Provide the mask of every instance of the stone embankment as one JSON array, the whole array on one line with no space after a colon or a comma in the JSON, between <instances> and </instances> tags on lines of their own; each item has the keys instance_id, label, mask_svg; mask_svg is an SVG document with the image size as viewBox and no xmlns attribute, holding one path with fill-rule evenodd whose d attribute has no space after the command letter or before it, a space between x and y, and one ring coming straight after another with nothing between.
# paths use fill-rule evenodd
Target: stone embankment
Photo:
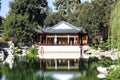
<instances>
[{"instance_id":1,"label":"stone embankment","mask_svg":"<svg viewBox=\"0 0 120 80\"><path fill-rule=\"evenodd\" d=\"M120 56L120 52L116 50L117 51L112 52L114 51L105 51L101 50L89 49L91 50L87 50L87 51L83 53L83 57L89 58L90 57L98 57L100 60L102 56L103 57L104 55L104 57L108 57L112 59L113 60L115 60L119 58Z\"/></svg>"}]
</instances>

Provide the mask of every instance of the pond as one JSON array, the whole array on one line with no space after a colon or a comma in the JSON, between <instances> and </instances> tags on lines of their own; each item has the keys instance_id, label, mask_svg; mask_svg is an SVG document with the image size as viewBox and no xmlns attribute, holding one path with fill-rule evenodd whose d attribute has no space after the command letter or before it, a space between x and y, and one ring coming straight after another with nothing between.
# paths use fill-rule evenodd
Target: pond
<instances>
[{"instance_id":1,"label":"pond","mask_svg":"<svg viewBox=\"0 0 120 80\"><path fill-rule=\"evenodd\" d=\"M83 71L79 70L40 70L40 63L39 59L29 59L25 58L19 59L21 58L15 58L15 61L13 65L12 69L10 69L8 64L2 65L1 63L0 66L0 80L98 80L96 76L97 76L98 72L97 72L96 68L81 70Z\"/></svg>"}]
</instances>

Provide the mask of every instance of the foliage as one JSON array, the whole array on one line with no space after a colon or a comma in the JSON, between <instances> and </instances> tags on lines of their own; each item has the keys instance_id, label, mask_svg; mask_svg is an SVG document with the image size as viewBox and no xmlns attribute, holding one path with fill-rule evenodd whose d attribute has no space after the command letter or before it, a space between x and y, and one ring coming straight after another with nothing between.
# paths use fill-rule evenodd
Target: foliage
<instances>
[{"instance_id":1,"label":"foliage","mask_svg":"<svg viewBox=\"0 0 120 80\"><path fill-rule=\"evenodd\" d=\"M2 37L3 31L4 29L2 23L3 25L2 20L3 22L4 18L0 16L0 44L4 42L4 39Z\"/></svg>"},{"instance_id":2,"label":"foliage","mask_svg":"<svg viewBox=\"0 0 120 80\"><path fill-rule=\"evenodd\" d=\"M98 24L97 19L96 21L97 13L93 13L95 12L94 9L94 5L93 5L90 3L86 2L82 4L81 3L80 8L79 6L77 10L79 11L77 12L81 14L77 16L75 16L77 20L76 25L77 26L81 26L85 28L89 34L88 34L90 39L88 40L93 43L94 43L94 41L99 31ZM72 19L71 23L73 21Z\"/></svg>"},{"instance_id":3,"label":"foliage","mask_svg":"<svg viewBox=\"0 0 120 80\"><path fill-rule=\"evenodd\" d=\"M96 57L90 57L89 60L88 64L91 69L95 69L99 64L98 63L99 59Z\"/></svg>"},{"instance_id":4,"label":"foliage","mask_svg":"<svg viewBox=\"0 0 120 80\"><path fill-rule=\"evenodd\" d=\"M0 27L2 24L2 17L0 15Z\"/></svg>"},{"instance_id":5,"label":"foliage","mask_svg":"<svg viewBox=\"0 0 120 80\"><path fill-rule=\"evenodd\" d=\"M85 12L80 14L83 16L81 16L80 21L83 21L79 23L81 24L81 25L86 28L89 34L90 42L92 42L92 43L96 40L100 41L96 38L99 36L103 36L102 37L104 41L107 39L108 28L110 19L110 14L112 10L111 6L112 6L114 2L112 1L114 0L95 0L90 3L86 3L82 4L84 5L81 12Z\"/></svg>"},{"instance_id":6,"label":"foliage","mask_svg":"<svg viewBox=\"0 0 120 80\"><path fill-rule=\"evenodd\" d=\"M12 54L17 55L19 52L20 54L20 49L16 47L13 48L14 53Z\"/></svg>"},{"instance_id":7,"label":"foliage","mask_svg":"<svg viewBox=\"0 0 120 80\"><path fill-rule=\"evenodd\" d=\"M109 41L111 41L111 45L112 49L116 47L119 51L120 49L120 33L119 35L120 31L120 14L119 16L120 10L119 11L120 5L120 1L118 0L117 4L115 5L111 15L110 26L109 31L109 35L111 40Z\"/></svg>"},{"instance_id":8,"label":"foliage","mask_svg":"<svg viewBox=\"0 0 120 80\"><path fill-rule=\"evenodd\" d=\"M44 23L45 26L47 27L52 26L61 21L64 20L62 16L61 15L57 13L52 13L54 14L48 14L48 15L45 20Z\"/></svg>"},{"instance_id":9,"label":"foliage","mask_svg":"<svg viewBox=\"0 0 120 80\"><path fill-rule=\"evenodd\" d=\"M0 34L3 32L2 22L3 18L0 16ZM0 35L0 36L1 36L2 35Z\"/></svg>"},{"instance_id":10,"label":"foliage","mask_svg":"<svg viewBox=\"0 0 120 80\"><path fill-rule=\"evenodd\" d=\"M9 13L12 14L14 13L15 14L28 15L28 19L30 23L35 23L33 22L40 24L44 24L42 23L45 17L45 13L44 12L46 11L44 11L47 5L47 4L46 0L14 0L14 1L10 3L10 5L11 9Z\"/></svg>"},{"instance_id":11,"label":"foliage","mask_svg":"<svg viewBox=\"0 0 120 80\"><path fill-rule=\"evenodd\" d=\"M36 58L38 54L38 52L37 47L31 47L27 49L27 56L30 58Z\"/></svg>"},{"instance_id":12,"label":"foliage","mask_svg":"<svg viewBox=\"0 0 120 80\"><path fill-rule=\"evenodd\" d=\"M33 62L35 63L29 62L22 62L16 63L16 60L15 62L12 69L9 68L9 65L6 64L1 66L1 70L3 75L5 75L5 80L15 80L13 79L18 80L40 80L37 75L36 77L35 74L36 72L34 71L39 70L39 65L36 65L39 63Z\"/></svg>"},{"instance_id":13,"label":"foliage","mask_svg":"<svg viewBox=\"0 0 120 80\"><path fill-rule=\"evenodd\" d=\"M109 40L105 41L101 40L100 42L99 40L99 48L106 51L106 50L110 50L111 48L111 44L107 41Z\"/></svg>"},{"instance_id":14,"label":"foliage","mask_svg":"<svg viewBox=\"0 0 120 80\"><path fill-rule=\"evenodd\" d=\"M77 4L81 3L81 1L79 0L55 0L55 2L53 3L56 8L57 12L53 12L53 13L50 11L48 12L47 17L44 23L46 27L47 26L52 26L59 22L60 21L64 20L69 22L66 17L69 15L67 14L73 14L71 13L75 12ZM72 18L71 15L70 17Z\"/></svg>"},{"instance_id":15,"label":"foliage","mask_svg":"<svg viewBox=\"0 0 120 80\"><path fill-rule=\"evenodd\" d=\"M25 16L13 14L9 16L8 16L4 22L3 20L4 29L3 38L6 40L11 40L16 43L19 42L26 42L29 41L27 40L32 41L33 32L32 34L31 32L33 27L28 21L28 16L25 15Z\"/></svg>"},{"instance_id":16,"label":"foliage","mask_svg":"<svg viewBox=\"0 0 120 80\"><path fill-rule=\"evenodd\" d=\"M81 1L79 0L55 0L55 2L53 3L57 10L58 10L58 14L59 13L62 15L69 13L73 13L75 10L77 4L81 3Z\"/></svg>"},{"instance_id":17,"label":"foliage","mask_svg":"<svg viewBox=\"0 0 120 80\"><path fill-rule=\"evenodd\" d=\"M53 78L49 77L45 77L45 78L40 79L42 80L55 80Z\"/></svg>"},{"instance_id":18,"label":"foliage","mask_svg":"<svg viewBox=\"0 0 120 80\"><path fill-rule=\"evenodd\" d=\"M38 24L37 29L41 29L42 27L43 26L39 25Z\"/></svg>"},{"instance_id":19,"label":"foliage","mask_svg":"<svg viewBox=\"0 0 120 80\"><path fill-rule=\"evenodd\" d=\"M1 37L0 39L0 43L1 43L5 42Z\"/></svg>"},{"instance_id":20,"label":"foliage","mask_svg":"<svg viewBox=\"0 0 120 80\"><path fill-rule=\"evenodd\" d=\"M114 6L113 9L111 16L110 23L109 34L111 46L111 48L113 51L114 54L114 49L117 48L118 50L119 51L120 51L120 33L119 35L120 31L120 14L119 16L120 12L120 9L119 11L120 5L120 0L118 0ZM118 63L120 66L120 61L118 58ZM119 54L119 53L118 51L118 56Z\"/></svg>"},{"instance_id":21,"label":"foliage","mask_svg":"<svg viewBox=\"0 0 120 80\"><path fill-rule=\"evenodd\" d=\"M113 64L112 63L113 61L108 57L102 56L101 60L98 62L99 65L104 67L108 67Z\"/></svg>"},{"instance_id":22,"label":"foliage","mask_svg":"<svg viewBox=\"0 0 120 80\"><path fill-rule=\"evenodd\" d=\"M103 79L106 80L119 80L120 78L120 67L118 67L113 69L108 73L107 78Z\"/></svg>"},{"instance_id":23,"label":"foliage","mask_svg":"<svg viewBox=\"0 0 120 80\"><path fill-rule=\"evenodd\" d=\"M95 16L95 20L93 20L97 23L98 23L99 34L102 35L103 39L104 40L108 39L107 38L108 33L107 35L108 31L108 30L110 19L110 15L112 10L112 6L114 3L114 1L112 0L95 0L91 2L93 3L92 4L94 8L93 7L94 12L93 13Z\"/></svg>"},{"instance_id":24,"label":"foliage","mask_svg":"<svg viewBox=\"0 0 120 80\"><path fill-rule=\"evenodd\" d=\"M3 38L6 40L11 40L15 43L22 42L33 43L34 38L33 27L35 27L37 25L43 25L43 21L45 18L45 9L47 5L47 4L46 0L13 0L10 4L10 10L8 15L4 21L3 22L4 29Z\"/></svg>"}]
</instances>

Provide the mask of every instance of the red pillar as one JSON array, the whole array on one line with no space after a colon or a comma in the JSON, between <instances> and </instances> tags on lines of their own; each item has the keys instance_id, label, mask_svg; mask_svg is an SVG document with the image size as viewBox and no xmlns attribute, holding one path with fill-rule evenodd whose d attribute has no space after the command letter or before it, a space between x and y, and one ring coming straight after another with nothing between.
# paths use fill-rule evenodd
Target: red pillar
<instances>
[{"instance_id":1,"label":"red pillar","mask_svg":"<svg viewBox=\"0 0 120 80\"><path fill-rule=\"evenodd\" d=\"M47 46L48 39L47 35L46 38L46 44Z\"/></svg>"},{"instance_id":2,"label":"red pillar","mask_svg":"<svg viewBox=\"0 0 120 80\"><path fill-rule=\"evenodd\" d=\"M40 34L40 46L42 43L42 36Z\"/></svg>"}]
</instances>

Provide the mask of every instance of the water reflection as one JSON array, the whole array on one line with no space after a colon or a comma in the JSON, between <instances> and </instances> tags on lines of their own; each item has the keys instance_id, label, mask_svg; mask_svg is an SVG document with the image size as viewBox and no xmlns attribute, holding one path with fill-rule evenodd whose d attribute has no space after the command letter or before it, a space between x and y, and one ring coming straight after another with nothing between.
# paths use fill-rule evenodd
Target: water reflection
<instances>
[{"instance_id":1,"label":"water reflection","mask_svg":"<svg viewBox=\"0 0 120 80\"><path fill-rule=\"evenodd\" d=\"M43 80L44 80L44 78L46 78L47 77L51 77L52 79L53 80L73 80L73 78L77 77L81 77L81 73L77 71L64 71L66 70L58 71L41 71L40 69L40 71L36 73L36 75L41 77L42 78L43 78Z\"/></svg>"},{"instance_id":2,"label":"water reflection","mask_svg":"<svg viewBox=\"0 0 120 80\"><path fill-rule=\"evenodd\" d=\"M35 60L34 58L33 61L29 60L23 61L16 61L14 64L12 69L10 69L8 64L2 65L0 69L0 70L2 73L2 78L1 78L2 80L5 75L5 79L3 80L40 80L40 78L39 78L33 74L37 73L35 72L39 70L39 59Z\"/></svg>"},{"instance_id":3,"label":"water reflection","mask_svg":"<svg viewBox=\"0 0 120 80\"><path fill-rule=\"evenodd\" d=\"M99 80L95 77L97 73L98 72L94 72L96 71L92 69L82 71L76 70L77 71L73 70L75 71L67 70L50 70L44 71L40 70L40 63L39 59L30 59L23 57L22 59L18 58L15 58L15 61L13 65L12 69L10 69L8 64L2 65L0 65L0 80Z\"/></svg>"}]
</instances>

